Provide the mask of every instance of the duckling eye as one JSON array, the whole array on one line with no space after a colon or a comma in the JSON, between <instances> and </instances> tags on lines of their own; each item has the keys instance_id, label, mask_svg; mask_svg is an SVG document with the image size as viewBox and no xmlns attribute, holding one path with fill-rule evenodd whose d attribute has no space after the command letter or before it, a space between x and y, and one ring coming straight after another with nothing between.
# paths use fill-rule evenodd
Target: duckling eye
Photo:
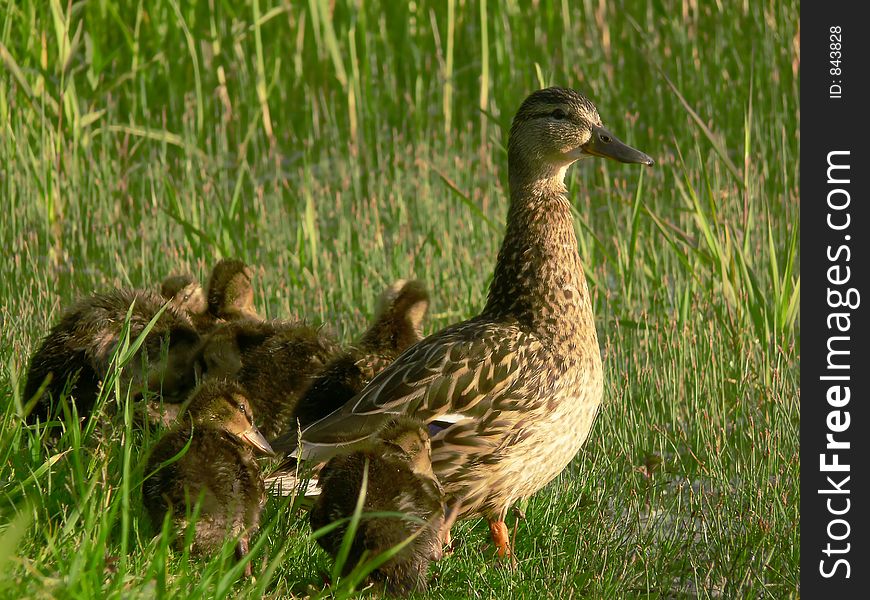
<instances>
[{"instance_id":1,"label":"duckling eye","mask_svg":"<svg viewBox=\"0 0 870 600\"><path fill-rule=\"evenodd\" d=\"M564 110L560 108L557 108L552 111L551 116L553 118L559 120L563 120L567 118L567 114Z\"/></svg>"},{"instance_id":2,"label":"duckling eye","mask_svg":"<svg viewBox=\"0 0 870 600\"><path fill-rule=\"evenodd\" d=\"M238 406L239 411L243 413L246 413L246 408L244 404L243 403L239 403Z\"/></svg>"}]
</instances>

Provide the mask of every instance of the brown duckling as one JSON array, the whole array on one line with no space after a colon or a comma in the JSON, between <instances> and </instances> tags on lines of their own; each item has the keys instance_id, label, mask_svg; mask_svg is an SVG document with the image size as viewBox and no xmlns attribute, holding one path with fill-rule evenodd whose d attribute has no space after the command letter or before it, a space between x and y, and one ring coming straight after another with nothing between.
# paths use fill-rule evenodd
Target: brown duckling
<instances>
[{"instance_id":1,"label":"brown duckling","mask_svg":"<svg viewBox=\"0 0 870 600\"><path fill-rule=\"evenodd\" d=\"M254 272L243 261L235 259L222 259L215 265L209 278L207 298L209 313L216 318L228 321L245 318L252 319L261 319L254 307L254 298L252 282Z\"/></svg>"},{"instance_id":2,"label":"brown duckling","mask_svg":"<svg viewBox=\"0 0 870 600\"><path fill-rule=\"evenodd\" d=\"M195 277L188 273L172 275L163 280L161 287L161 295L172 302L174 306L188 314L200 333L206 333L211 330L219 323L241 319L260 319L253 304L252 270L242 261L234 259L222 259L216 263L212 270L206 292Z\"/></svg>"},{"instance_id":3,"label":"brown duckling","mask_svg":"<svg viewBox=\"0 0 870 600\"><path fill-rule=\"evenodd\" d=\"M390 549L414 536L402 549L369 576L372 581L384 583L389 595L406 596L413 592L424 592L427 587L427 572L430 561L441 559L443 540L454 518L445 516L443 491L432 470L429 435L424 422L409 417L399 416L388 420L366 448L332 458L320 471L319 480L321 492L310 514L310 524L315 531L338 520L350 518L354 512L361 489L364 474L367 468L367 486L361 518L341 575L347 575L364 558L370 558ZM317 539L320 546L334 558L340 549L347 527L347 522ZM410 519L395 517L367 517L366 512L398 512L410 515Z\"/></svg>"},{"instance_id":4,"label":"brown duckling","mask_svg":"<svg viewBox=\"0 0 870 600\"><path fill-rule=\"evenodd\" d=\"M206 314L208 310L208 305L205 293L199 281L192 275L188 273L170 275L162 281L160 292L164 299L170 300L175 307L193 314L202 315Z\"/></svg>"},{"instance_id":5,"label":"brown duckling","mask_svg":"<svg viewBox=\"0 0 870 600\"><path fill-rule=\"evenodd\" d=\"M292 430L287 434L295 439L297 422L303 428L339 408L355 395L376 375L385 368L404 350L422 339L422 322L429 305L429 296L423 284L418 281L399 280L384 291L380 297L374 321L357 342L343 352L325 368L303 395L297 405L290 422Z\"/></svg>"},{"instance_id":6,"label":"brown duckling","mask_svg":"<svg viewBox=\"0 0 870 600\"><path fill-rule=\"evenodd\" d=\"M200 354L206 377L233 378L243 386L258 419L258 426L265 437L270 440L289 429L294 408L300 396L311 384L313 379L339 351L337 343L320 329L303 323L277 320L259 321L245 319L219 325L204 341Z\"/></svg>"},{"instance_id":7,"label":"brown duckling","mask_svg":"<svg viewBox=\"0 0 870 600\"><path fill-rule=\"evenodd\" d=\"M186 405L184 422L167 432L156 444L149 455L143 487L143 501L155 528L160 527L167 513L171 513L177 544L183 544L185 531L196 501L201 498L200 510L193 539L192 554L215 554L229 537L239 537L235 555L241 560L247 554L250 536L258 530L260 514L265 501L264 483L253 452L272 454L272 449L254 423L251 407L241 387L234 382L213 380L204 383L196 389ZM166 464L188 445L187 450L179 460ZM247 563L244 575L249 576L252 568Z\"/></svg>"},{"instance_id":8,"label":"brown duckling","mask_svg":"<svg viewBox=\"0 0 870 600\"><path fill-rule=\"evenodd\" d=\"M39 394L34 409L26 416L29 423L39 418L45 420L50 416L52 400L57 400L70 381L75 405L80 417L90 412L109 371L113 356L119 344L127 313L132 304L129 340L135 340L165 303L159 296L151 291L118 289L82 299L63 313L60 320L49 332L31 358L24 394L28 402ZM144 390L161 391L167 401L181 401L195 385L194 357L201 339L189 318L170 304L149 332L138 353L123 370L124 390L131 381L136 396Z\"/></svg>"}]
</instances>

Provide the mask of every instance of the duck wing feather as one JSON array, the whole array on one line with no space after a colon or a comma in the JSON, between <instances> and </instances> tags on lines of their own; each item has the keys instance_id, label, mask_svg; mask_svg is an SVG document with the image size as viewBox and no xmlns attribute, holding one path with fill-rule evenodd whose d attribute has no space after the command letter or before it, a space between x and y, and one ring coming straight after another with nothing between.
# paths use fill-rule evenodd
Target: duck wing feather
<instances>
[{"instance_id":1,"label":"duck wing feather","mask_svg":"<svg viewBox=\"0 0 870 600\"><path fill-rule=\"evenodd\" d=\"M505 412L516 413L525 408L524 402L539 395L527 393L530 389L539 388L539 372L531 356L549 354L536 335L523 329L515 322L497 323L479 317L443 330L410 347L345 405L302 431L302 451L293 454L305 460L325 460L343 449L356 445L370 437L388 417L399 414L410 414L428 423L441 420L449 430L455 424L468 431L469 422L486 421L493 425L499 414ZM297 432L287 432L280 442L286 450L294 450ZM499 429L511 428L505 422Z\"/></svg>"}]
</instances>

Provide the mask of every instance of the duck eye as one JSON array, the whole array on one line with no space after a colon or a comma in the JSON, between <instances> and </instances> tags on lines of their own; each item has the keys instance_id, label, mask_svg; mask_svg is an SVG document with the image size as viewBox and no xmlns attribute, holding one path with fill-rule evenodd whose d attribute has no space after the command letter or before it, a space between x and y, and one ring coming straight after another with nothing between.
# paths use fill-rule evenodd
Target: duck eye
<instances>
[{"instance_id":1,"label":"duck eye","mask_svg":"<svg viewBox=\"0 0 870 600\"><path fill-rule=\"evenodd\" d=\"M599 134L599 139L604 143L609 143L613 140L612 139L609 135L603 134Z\"/></svg>"},{"instance_id":2,"label":"duck eye","mask_svg":"<svg viewBox=\"0 0 870 600\"><path fill-rule=\"evenodd\" d=\"M241 403L237 405L240 412L244 413L246 412L246 408L244 404L242 403Z\"/></svg>"},{"instance_id":3,"label":"duck eye","mask_svg":"<svg viewBox=\"0 0 870 600\"><path fill-rule=\"evenodd\" d=\"M558 120L563 120L567 118L567 114L564 110L560 108L557 108L551 112L551 117Z\"/></svg>"}]
</instances>

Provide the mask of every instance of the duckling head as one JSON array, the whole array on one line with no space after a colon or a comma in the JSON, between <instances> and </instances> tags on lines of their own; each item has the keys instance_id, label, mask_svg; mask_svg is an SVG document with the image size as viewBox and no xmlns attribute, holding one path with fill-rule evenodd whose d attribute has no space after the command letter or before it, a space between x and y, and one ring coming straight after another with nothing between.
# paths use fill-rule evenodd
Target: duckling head
<instances>
[{"instance_id":1,"label":"duckling head","mask_svg":"<svg viewBox=\"0 0 870 600\"><path fill-rule=\"evenodd\" d=\"M375 323L365 335L364 345L376 347L380 349L393 348L400 351L422 339L422 323L429 306L429 294L421 281L400 279L387 288L380 296L376 312Z\"/></svg>"},{"instance_id":2,"label":"duckling head","mask_svg":"<svg viewBox=\"0 0 870 600\"><path fill-rule=\"evenodd\" d=\"M223 380L211 380L204 383L195 391L187 406L187 412L194 425L220 429L265 454L274 454L272 447L255 424L249 402L242 387L234 382Z\"/></svg>"},{"instance_id":3,"label":"duckling head","mask_svg":"<svg viewBox=\"0 0 870 600\"><path fill-rule=\"evenodd\" d=\"M434 479L435 477L431 463L431 443L426 425L421 421L405 416L393 416L381 427L376 438L385 446L385 455L402 460L408 463L413 473Z\"/></svg>"},{"instance_id":4,"label":"duckling head","mask_svg":"<svg viewBox=\"0 0 870 600\"><path fill-rule=\"evenodd\" d=\"M625 144L619 140L605 128L594 104L580 92L569 88L551 87L534 92L525 99L513 120L508 143L509 167L512 180L524 183L536 180L557 178L562 182L567 167L577 160L591 156L600 156L626 163L636 163L651 166L655 163L648 155Z\"/></svg>"},{"instance_id":5,"label":"duckling head","mask_svg":"<svg viewBox=\"0 0 870 600\"><path fill-rule=\"evenodd\" d=\"M208 306L204 291L200 283L190 274L179 274L167 277L161 284L161 294L166 300L170 300L177 308L196 315L201 315L207 312Z\"/></svg>"},{"instance_id":6,"label":"duckling head","mask_svg":"<svg viewBox=\"0 0 870 600\"><path fill-rule=\"evenodd\" d=\"M208 285L208 309L214 316L228 319L244 317L259 319L254 306L254 298L252 282L253 276L252 270L242 261L234 259L222 259L213 268Z\"/></svg>"}]
</instances>

